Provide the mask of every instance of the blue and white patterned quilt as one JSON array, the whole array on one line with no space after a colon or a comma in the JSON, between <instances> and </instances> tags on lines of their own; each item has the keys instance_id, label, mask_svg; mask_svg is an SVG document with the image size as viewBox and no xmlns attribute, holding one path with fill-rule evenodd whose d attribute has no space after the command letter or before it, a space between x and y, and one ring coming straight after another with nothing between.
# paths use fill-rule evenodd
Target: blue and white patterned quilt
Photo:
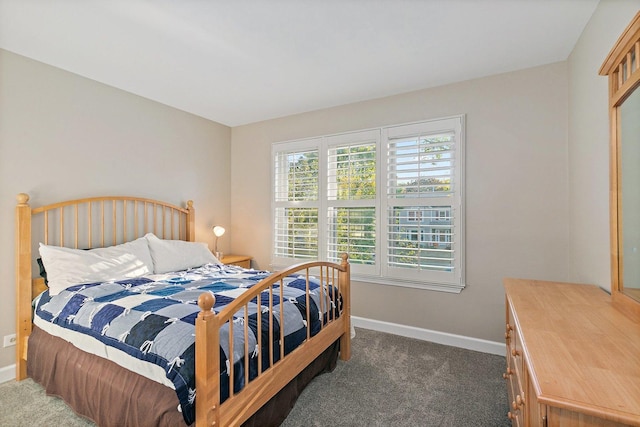
<instances>
[{"instance_id":1,"label":"blue and white patterned quilt","mask_svg":"<svg viewBox=\"0 0 640 427\"><path fill-rule=\"evenodd\" d=\"M160 366L175 387L185 421L190 424L195 420L195 320L200 310L196 302L202 292L214 292L216 300L214 311L219 311L270 273L263 271L247 270L234 266L208 264L201 267L166 275L161 278L151 276L114 282L75 285L52 297L46 292L40 297L35 314L45 321L92 336L106 345L119 349L134 357ZM221 372L220 378L221 402L228 397L230 363L234 362L234 391L240 391L247 375L251 379L257 375L258 358L257 337L257 317L260 312L262 335L262 369L268 369L269 357L269 322L273 321L274 361L279 360L280 310L284 313L284 337L285 353L290 352L306 339L306 280L302 277L291 276L284 279L284 304L280 305L278 285L274 285L273 311L269 313L267 291L261 297L262 307L258 307L255 298L249 306L249 320L248 349L254 349L251 355L249 374L244 369L244 310L238 313L234 323L233 357L229 356L228 323L221 328L220 352ZM315 335L320 329L320 321L326 321L328 304L332 317L338 313L334 302L320 304L319 282L311 281L312 296L310 305L311 335ZM329 288L329 296L333 299L333 287ZM320 314L320 307L324 307L324 313ZM328 295L326 287L322 295Z\"/></svg>"}]
</instances>

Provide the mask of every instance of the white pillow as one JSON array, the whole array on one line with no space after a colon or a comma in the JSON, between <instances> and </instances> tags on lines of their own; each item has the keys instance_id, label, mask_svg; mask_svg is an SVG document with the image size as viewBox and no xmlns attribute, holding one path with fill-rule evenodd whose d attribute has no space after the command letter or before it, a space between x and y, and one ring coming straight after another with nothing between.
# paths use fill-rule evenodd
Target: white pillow
<instances>
[{"instance_id":1,"label":"white pillow","mask_svg":"<svg viewBox=\"0 0 640 427\"><path fill-rule=\"evenodd\" d=\"M151 256L153 260L154 270L155 274L184 270L189 268L201 266L205 264L212 263L217 264L219 262L209 249L206 243L196 242L190 242L179 240L168 240L160 239L152 233L149 233L144 236L147 239Z\"/></svg>"},{"instance_id":2,"label":"white pillow","mask_svg":"<svg viewBox=\"0 0 640 427\"><path fill-rule=\"evenodd\" d=\"M147 240L143 237L130 242L105 248L100 248L89 250L76 249L40 244L39 251L47 274L47 278L50 294L55 295L70 286L85 283L101 282L142 276L153 272L153 262L149 250Z\"/></svg>"}]
</instances>

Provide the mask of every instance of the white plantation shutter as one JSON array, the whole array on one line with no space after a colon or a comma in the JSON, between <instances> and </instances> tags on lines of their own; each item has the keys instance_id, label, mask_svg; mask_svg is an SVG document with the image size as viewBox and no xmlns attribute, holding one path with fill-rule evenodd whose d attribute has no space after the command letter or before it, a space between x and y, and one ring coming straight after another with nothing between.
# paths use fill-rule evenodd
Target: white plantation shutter
<instances>
[{"instance_id":1,"label":"white plantation shutter","mask_svg":"<svg viewBox=\"0 0 640 427\"><path fill-rule=\"evenodd\" d=\"M318 258L318 208L290 208L280 207L275 210L276 221L275 222L275 252L277 257L300 259L314 259Z\"/></svg>"},{"instance_id":2,"label":"white plantation shutter","mask_svg":"<svg viewBox=\"0 0 640 427\"><path fill-rule=\"evenodd\" d=\"M387 189L385 198L386 210L386 229L385 274L404 279L441 283L454 288L462 287L462 237L461 186L462 176L461 157L462 118L453 118L429 122L392 127L383 130L383 139L387 141L386 160Z\"/></svg>"},{"instance_id":3,"label":"white plantation shutter","mask_svg":"<svg viewBox=\"0 0 640 427\"><path fill-rule=\"evenodd\" d=\"M414 135L397 138L388 138L388 189L387 194L391 197L399 198L422 197L445 197L453 194L452 184L454 184L455 156L455 132L447 131L434 134L427 134L419 133Z\"/></svg>"},{"instance_id":4,"label":"white plantation shutter","mask_svg":"<svg viewBox=\"0 0 640 427\"><path fill-rule=\"evenodd\" d=\"M318 165L318 149L300 150L277 152L275 158L275 200L278 202L289 201L318 201L318 195L319 174Z\"/></svg>"},{"instance_id":5,"label":"white plantation shutter","mask_svg":"<svg viewBox=\"0 0 640 427\"><path fill-rule=\"evenodd\" d=\"M327 256L329 260L337 262L343 252L348 252L353 273L376 274L377 226L377 171L378 165L377 152L380 136L379 130L352 133L325 138L327 157Z\"/></svg>"},{"instance_id":6,"label":"white plantation shutter","mask_svg":"<svg viewBox=\"0 0 640 427\"><path fill-rule=\"evenodd\" d=\"M276 259L316 259L320 256L318 250L319 188L319 153L318 148L303 148L295 145L274 153L274 255ZM314 146L314 140L309 143Z\"/></svg>"},{"instance_id":7,"label":"white plantation shutter","mask_svg":"<svg viewBox=\"0 0 640 427\"><path fill-rule=\"evenodd\" d=\"M351 264L375 265L376 253L376 211L375 207L330 207L328 210L328 259L336 262L340 259L340 255L345 252L349 254Z\"/></svg>"},{"instance_id":8,"label":"white plantation shutter","mask_svg":"<svg viewBox=\"0 0 640 427\"><path fill-rule=\"evenodd\" d=\"M464 287L464 225L463 196L464 147L463 116L322 137L308 140L274 144L273 195L274 231L273 266L286 266L300 259L325 259L338 262L343 251L349 253L353 277L372 282L458 292Z\"/></svg>"}]
</instances>

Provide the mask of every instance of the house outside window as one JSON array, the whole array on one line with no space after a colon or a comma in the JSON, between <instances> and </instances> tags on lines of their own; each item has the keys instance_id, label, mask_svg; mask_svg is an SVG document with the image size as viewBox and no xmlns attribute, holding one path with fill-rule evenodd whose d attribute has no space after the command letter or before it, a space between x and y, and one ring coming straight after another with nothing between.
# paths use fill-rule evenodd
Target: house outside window
<instances>
[{"instance_id":1,"label":"house outside window","mask_svg":"<svg viewBox=\"0 0 640 427\"><path fill-rule=\"evenodd\" d=\"M464 287L464 180L464 116L448 118L273 144L273 267L280 268L303 260L318 259L339 262L341 253L348 252L353 278L373 282L458 292Z\"/></svg>"},{"instance_id":2,"label":"house outside window","mask_svg":"<svg viewBox=\"0 0 640 427\"><path fill-rule=\"evenodd\" d=\"M410 210L408 211L407 212L407 220L410 221L422 221L422 212L419 210Z\"/></svg>"}]
</instances>

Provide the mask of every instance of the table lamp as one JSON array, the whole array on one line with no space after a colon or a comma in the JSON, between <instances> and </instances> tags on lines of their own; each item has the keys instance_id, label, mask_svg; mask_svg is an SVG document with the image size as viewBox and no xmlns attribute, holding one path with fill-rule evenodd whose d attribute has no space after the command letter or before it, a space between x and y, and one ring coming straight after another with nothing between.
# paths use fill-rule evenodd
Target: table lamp
<instances>
[{"instance_id":1,"label":"table lamp","mask_svg":"<svg viewBox=\"0 0 640 427\"><path fill-rule=\"evenodd\" d=\"M218 251L218 240L225 232L226 231L224 227L220 226L214 226L213 229L213 233L214 233L216 237L215 241L214 252L215 255L218 260L221 260L223 256L223 253Z\"/></svg>"}]
</instances>

